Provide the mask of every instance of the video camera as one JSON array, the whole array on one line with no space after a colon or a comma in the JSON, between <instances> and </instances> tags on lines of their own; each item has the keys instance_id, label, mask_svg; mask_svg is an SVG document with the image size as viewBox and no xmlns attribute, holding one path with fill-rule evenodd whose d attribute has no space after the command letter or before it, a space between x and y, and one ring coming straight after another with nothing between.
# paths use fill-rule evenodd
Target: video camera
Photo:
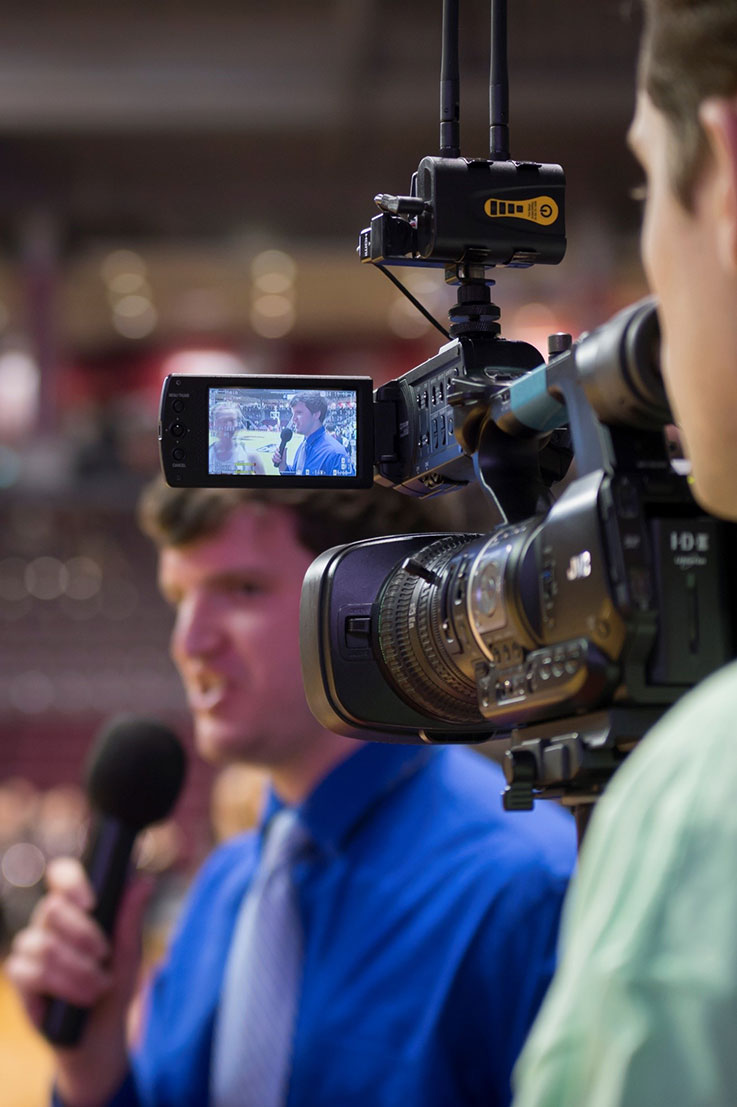
<instances>
[{"instance_id":1,"label":"video camera","mask_svg":"<svg viewBox=\"0 0 737 1107\"><path fill-rule=\"evenodd\" d=\"M367 378L168 378L163 387L160 432L162 461L169 484L367 487L373 480L413 496L438 495L478 482L503 521L487 534L416 534L371 540L327 550L309 568L302 591L301 634L305 688L312 711L324 726L341 734L385 741L445 743L507 738L505 807L529 808L536 796L556 796L574 805L590 804L635 742L680 695L734 655L733 528L703 513L693 500L686 476L673 465L663 429L672 421L659 370L659 330L655 302L643 299L575 342L562 333L549 338L548 361L530 344L501 338L498 308L491 302L489 269L558 263L565 253L564 176L561 166L509 160L505 3L491 0L490 159L459 157L458 1L444 0L440 156L422 158L407 196L378 195L379 213L359 236L359 257L390 275L385 266L443 266L446 280L458 287L446 343L431 359L374 392ZM327 412L341 410L348 464L307 465L310 440L289 415L296 394L312 388L322 396ZM214 410L224 402L237 407L229 432L252 457L236 469L214 427ZM305 438L300 461L290 442L294 429ZM577 476L563 484L574 456Z\"/></svg>"},{"instance_id":2,"label":"video camera","mask_svg":"<svg viewBox=\"0 0 737 1107\"><path fill-rule=\"evenodd\" d=\"M627 309L538 368L512 377L498 368L453 378L449 402L468 416L456 433L473 439L476 474L506 520L488 534L391 537L327 550L314 562L304 581L301 620L305 684L312 712L330 730L376 740L474 743L497 737L511 740L505 767L509 784L504 805L527 808L537 795L564 797L574 803L591 802L635 742L682 693L734 655L734 533L730 526L704 514L694 502L685 476L675 470L663 430L670 417L657 366L658 330L655 304L647 299ZM552 505L546 503L549 472L541 445L564 421L569 424L578 473ZM554 335L554 346L568 340Z\"/></svg>"}]
</instances>

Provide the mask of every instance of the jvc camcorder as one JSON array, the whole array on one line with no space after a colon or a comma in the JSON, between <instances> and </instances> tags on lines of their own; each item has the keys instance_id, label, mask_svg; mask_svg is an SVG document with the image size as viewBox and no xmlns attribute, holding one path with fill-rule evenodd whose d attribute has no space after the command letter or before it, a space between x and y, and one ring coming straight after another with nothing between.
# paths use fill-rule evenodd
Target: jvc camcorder
<instances>
[{"instance_id":1,"label":"jvc camcorder","mask_svg":"<svg viewBox=\"0 0 737 1107\"><path fill-rule=\"evenodd\" d=\"M450 378L436 365L429 375L416 368L398 383L400 393L422 378L420 407L432 427L441 394L448 399L459 438L469 447L477 475L505 520L488 534L391 537L334 548L321 555L309 570L303 588L301 622L305 683L312 712L331 730L379 740L471 743L499 737L513 740L507 764L509 806L528 806L533 795L595 795L626 753L660 714L693 684L734 656L733 527L705 515L695 504L685 475L674 467L663 427L671 421L658 367L659 334L655 303L644 299L528 373L464 365L462 339L440 352L455 363ZM565 445L550 438L566 423L570 430L577 475L552 504L548 491L552 468L547 452L564 468ZM414 486L420 478L406 470L396 481ZM567 345L567 336L556 335L552 346Z\"/></svg>"},{"instance_id":2,"label":"jvc camcorder","mask_svg":"<svg viewBox=\"0 0 737 1107\"><path fill-rule=\"evenodd\" d=\"M681 694L734 655L734 536L732 527L703 513L691 495L687 477L672 460L664 429L672 421L659 370L659 329L655 302L644 299L578 340L552 334L546 361L532 345L502 338L497 307L491 301L492 267L558 263L565 251L564 174L560 166L509 159L505 6L503 0L491 0L490 158L462 159L459 149L458 0L444 0L439 156L422 158L406 196L378 194L379 213L359 236L359 258L391 276L385 266L440 266L457 293L444 346L429 360L374 392L367 378L250 377L168 378L163 391L160 430L162 463L169 484L212 486L366 487L375 481L411 495L438 495L479 481L501 523L483 534L421 534L370 540L329 550L316 559L304 581L301 612L303 671L310 708L324 726L339 733L386 741L478 743L493 738L508 738L506 807L529 807L536 796L559 796L574 805L590 803L637 740Z\"/></svg>"}]
</instances>

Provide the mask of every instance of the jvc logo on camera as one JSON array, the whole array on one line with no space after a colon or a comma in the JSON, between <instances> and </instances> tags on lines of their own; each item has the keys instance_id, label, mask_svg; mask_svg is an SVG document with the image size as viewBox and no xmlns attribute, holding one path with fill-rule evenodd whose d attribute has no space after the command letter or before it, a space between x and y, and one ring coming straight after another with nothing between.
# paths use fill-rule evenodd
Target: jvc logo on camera
<instances>
[{"instance_id":1,"label":"jvc logo on camera","mask_svg":"<svg viewBox=\"0 0 737 1107\"><path fill-rule=\"evenodd\" d=\"M586 578L592 575L592 560L590 551L585 550L581 553L570 558L566 573L566 577L568 581L573 581Z\"/></svg>"}]
</instances>

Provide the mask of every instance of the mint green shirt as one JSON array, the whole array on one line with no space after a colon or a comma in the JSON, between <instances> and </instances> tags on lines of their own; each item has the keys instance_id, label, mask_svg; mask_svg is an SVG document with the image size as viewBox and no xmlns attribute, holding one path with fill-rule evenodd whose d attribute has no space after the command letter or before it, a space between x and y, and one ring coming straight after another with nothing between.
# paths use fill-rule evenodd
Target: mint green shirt
<instances>
[{"instance_id":1,"label":"mint green shirt","mask_svg":"<svg viewBox=\"0 0 737 1107\"><path fill-rule=\"evenodd\" d=\"M516 1107L735 1107L737 1103L737 662L709 678L679 702L629 756L598 803L587 832L577 874L565 903L560 966L515 1070Z\"/></svg>"}]
</instances>

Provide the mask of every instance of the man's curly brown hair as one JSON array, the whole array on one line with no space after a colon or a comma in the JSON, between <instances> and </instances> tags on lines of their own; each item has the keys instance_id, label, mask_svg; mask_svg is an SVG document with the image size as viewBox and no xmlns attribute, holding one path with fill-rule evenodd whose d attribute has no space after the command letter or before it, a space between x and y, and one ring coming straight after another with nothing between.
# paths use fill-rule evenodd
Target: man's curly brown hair
<instances>
[{"instance_id":1,"label":"man's curly brown hair","mask_svg":"<svg viewBox=\"0 0 737 1107\"><path fill-rule=\"evenodd\" d=\"M145 488L140 500L138 515L141 528L159 547L186 545L215 533L233 511L244 504L286 508L294 513L298 538L305 548L317 554L333 546L383 535L435 531L439 532L481 528L487 530L486 521L469 524L467 502L462 494L447 495L437 500L420 500L378 486L366 491L328 490L225 489L171 488L159 478Z\"/></svg>"}]
</instances>

